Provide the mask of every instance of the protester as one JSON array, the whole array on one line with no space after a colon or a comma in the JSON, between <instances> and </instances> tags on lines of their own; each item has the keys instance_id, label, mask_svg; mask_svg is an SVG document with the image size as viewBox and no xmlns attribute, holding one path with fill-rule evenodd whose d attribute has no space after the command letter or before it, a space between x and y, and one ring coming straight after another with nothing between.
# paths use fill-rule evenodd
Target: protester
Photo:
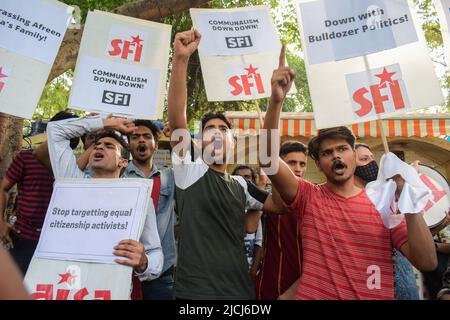
<instances>
[{"instance_id":1,"label":"protester","mask_svg":"<svg viewBox=\"0 0 450 320\"><path fill-rule=\"evenodd\" d=\"M10 253L19 267L22 273L25 274L37 245L47 209L52 194L54 178L51 173L38 161L34 158L32 149L21 150L14 158L1 182L0 191L0 211L3 217L6 208L8 193L16 184L18 188L17 203L17 207L15 215L17 219L14 224L12 218L8 221L0 220L0 237L3 244L11 246ZM49 122L70 118L77 117L73 114L65 111L61 111L51 118ZM70 148L75 149L80 139L76 138L70 141Z\"/></svg>"},{"instance_id":2,"label":"protester","mask_svg":"<svg viewBox=\"0 0 450 320\"><path fill-rule=\"evenodd\" d=\"M419 300L420 298L417 285L415 272L412 265L400 251L393 249L394 275L394 296L396 300ZM357 143L355 146L356 160L355 179L359 178L359 180L363 188L369 182L376 180L378 173L378 166L374 156L369 146L362 143Z\"/></svg>"},{"instance_id":3,"label":"protester","mask_svg":"<svg viewBox=\"0 0 450 320\"><path fill-rule=\"evenodd\" d=\"M318 130L318 135L312 138L308 145L309 154L326 178L326 183L315 185L295 176L283 160L277 160L278 171L268 174L274 187L279 193L286 209L291 214L298 213L303 252L302 274L297 290L296 299L394 299L393 280L392 247L396 247L420 270L433 270L437 264L432 237L421 214L407 214L403 223L392 229L387 229L383 224L379 213L369 199L364 190L355 185L354 174L356 163L354 147L355 138L349 129L345 127ZM279 62L279 68L274 71L271 82L272 90L265 119L265 129L278 129L281 107L295 77L295 71L285 66L285 47L283 46ZM398 195L402 192L403 180L399 177L395 177ZM267 134L267 144L271 145L271 135Z\"/></svg>"},{"instance_id":4,"label":"protester","mask_svg":"<svg viewBox=\"0 0 450 320\"><path fill-rule=\"evenodd\" d=\"M436 298L440 300L450 300L450 247L450 243L436 243L436 250L438 253L447 255L447 265L446 269L443 274L442 279L442 287L438 293L437 292ZM449 214L447 212L447 219L449 218Z\"/></svg>"},{"instance_id":5,"label":"protester","mask_svg":"<svg viewBox=\"0 0 450 320\"><path fill-rule=\"evenodd\" d=\"M125 119L115 118L109 118L103 119L99 116L76 119L71 119L50 123L47 131L49 144L48 149L55 178L104 178L108 179L119 178L122 170L127 166L129 154L127 142L114 130L130 135L135 129L133 122ZM145 222L143 231L139 242L131 239L125 239L121 241L114 248L114 255L120 257L114 261L119 264L132 267L141 281L156 279L160 275L163 265L163 256L155 216L149 209ZM86 173L79 169L74 155L68 144L69 139L80 136L89 132L106 129L95 137L94 146L89 158L89 165L92 175ZM36 155L37 159L45 159L45 150L37 150Z\"/></svg>"},{"instance_id":6,"label":"protester","mask_svg":"<svg viewBox=\"0 0 450 320\"><path fill-rule=\"evenodd\" d=\"M435 227L430 230L435 240L435 245L438 261L438 265L436 269L431 272L423 272L424 279L424 283L426 287L426 297L432 300L439 299L445 299L446 297L442 298L442 295L447 294L448 290L450 287L448 282L449 276L448 271L450 259L450 243L443 242L445 234L448 233L450 222L450 216L449 212L446 212L446 218L440 225ZM450 296L446 298L450 298Z\"/></svg>"},{"instance_id":7,"label":"protester","mask_svg":"<svg viewBox=\"0 0 450 320\"><path fill-rule=\"evenodd\" d=\"M244 241L246 248L247 258L249 266L249 271L252 279L255 279L260 267L261 263L263 259L263 236L261 219L259 217L256 231L251 233L247 232L244 237ZM250 181L256 185L256 171L251 166L245 165L237 165L233 171L231 175L237 175L242 177L248 181Z\"/></svg>"},{"instance_id":8,"label":"protester","mask_svg":"<svg viewBox=\"0 0 450 320\"><path fill-rule=\"evenodd\" d=\"M267 213L264 216L265 233L264 234L265 246L265 253L262 267L256 281L256 297L260 300L273 300L277 299L290 300L294 300L301 271L301 239L299 233L297 214L278 215ZM287 141L281 145L279 154L295 175L297 177L302 178L306 172L307 160L307 148L303 143L296 141Z\"/></svg>"},{"instance_id":9,"label":"protester","mask_svg":"<svg viewBox=\"0 0 450 320\"><path fill-rule=\"evenodd\" d=\"M13 261L10 257L7 251L6 252L2 246L0 246L0 300L26 300L31 299L27 292L22 283L22 276Z\"/></svg>"},{"instance_id":10,"label":"protester","mask_svg":"<svg viewBox=\"0 0 450 320\"><path fill-rule=\"evenodd\" d=\"M203 154L201 158L196 151L192 162L191 155L191 140L186 121L186 102L187 98L186 77L188 60L200 44L200 34L195 30L176 34L175 38L172 71L168 96L168 105L169 121L172 133L171 139L174 151L172 155L176 187L177 209L181 218L177 268L175 286L175 296L179 299L254 299L254 291L248 271L243 238L244 226L244 216L247 209L261 210L272 205L271 197L241 177L229 175L226 171L227 152L234 144L229 120L222 113L209 113L203 116L201 125Z\"/></svg>"},{"instance_id":11,"label":"protester","mask_svg":"<svg viewBox=\"0 0 450 320\"><path fill-rule=\"evenodd\" d=\"M152 196L156 212L156 220L164 257L164 262L161 275L157 279L142 281L143 300L173 300L174 270L174 266L176 258L176 250L174 232L174 228L176 220L174 208L175 204L175 183L172 169L160 169L155 166L153 162L153 155L158 143L160 131L152 121L148 120L135 120L133 124L137 127L134 132L128 135L129 145L133 160L127 166L122 176L132 178L141 178L153 180L153 185Z\"/></svg>"}]
</instances>

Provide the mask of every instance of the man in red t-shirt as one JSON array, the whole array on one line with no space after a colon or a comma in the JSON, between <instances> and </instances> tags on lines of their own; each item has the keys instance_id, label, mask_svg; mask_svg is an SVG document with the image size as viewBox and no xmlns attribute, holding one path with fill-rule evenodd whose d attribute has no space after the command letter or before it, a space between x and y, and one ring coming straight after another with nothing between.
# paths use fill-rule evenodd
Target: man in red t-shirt
<instances>
[{"instance_id":1,"label":"man in red t-shirt","mask_svg":"<svg viewBox=\"0 0 450 320\"><path fill-rule=\"evenodd\" d=\"M256 297L260 300L270 300L281 299L290 300L295 298L296 289L301 270L301 241L297 224L297 214L289 215L291 214L282 215L267 213L263 216L265 228L264 239L264 248L265 252L262 267L256 278ZM282 144L279 154L292 171L296 177L302 178L306 171L307 159L307 148L303 143L296 141L287 141Z\"/></svg>"},{"instance_id":2,"label":"man in red t-shirt","mask_svg":"<svg viewBox=\"0 0 450 320\"><path fill-rule=\"evenodd\" d=\"M319 130L318 135L311 139L308 146L310 156L326 177L326 183L314 185L302 179L298 179L282 160L278 160L279 167L276 173L271 172L270 178L274 187L278 190L285 207L292 215L297 212L303 251L302 273L297 290L296 299L394 299L392 253L393 246L400 250L417 269L424 271L433 270L438 265L432 237L422 216L418 214L407 214L405 220L396 228L388 229L383 225L380 215L369 199L364 189L357 187L354 182L354 174L356 163L354 146L355 138L349 129L344 127ZM271 81L272 92L265 119L265 129L278 129L279 116L282 105L295 77L294 71L284 66L285 60L284 45L280 57L279 69L275 70ZM399 177L394 177L397 184L397 196L401 193L404 181ZM267 143L271 142L268 134Z\"/></svg>"}]
</instances>

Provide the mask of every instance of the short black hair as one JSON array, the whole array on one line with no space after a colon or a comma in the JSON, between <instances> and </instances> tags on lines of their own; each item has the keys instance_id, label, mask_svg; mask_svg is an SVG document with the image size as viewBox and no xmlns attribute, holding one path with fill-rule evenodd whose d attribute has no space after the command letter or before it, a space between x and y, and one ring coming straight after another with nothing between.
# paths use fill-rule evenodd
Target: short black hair
<instances>
[{"instance_id":1,"label":"short black hair","mask_svg":"<svg viewBox=\"0 0 450 320\"><path fill-rule=\"evenodd\" d=\"M283 158L288 154L294 152L299 152L303 153L307 156L307 150L306 146L302 143L298 141L292 140L288 141L286 141L281 145L279 153L279 156Z\"/></svg>"},{"instance_id":2,"label":"short black hair","mask_svg":"<svg viewBox=\"0 0 450 320\"><path fill-rule=\"evenodd\" d=\"M209 112L205 114L204 114L201 120L201 121L202 128L201 126L202 132L207 122L212 119L216 119L216 118L221 120L224 121L229 129L233 129L233 127L229 119L225 116L223 112Z\"/></svg>"},{"instance_id":3,"label":"short black hair","mask_svg":"<svg viewBox=\"0 0 450 320\"><path fill-rule=\"evenodd\" d=\"M94 144L98 142L101 138L109 137L119 142L122 148L121 151L121 155L123 159L129 160L130 155L128 143L124 140L121 134L116 131L112 130L104 130L97 134L96 135L94 140Z\"/></svg>"},{"instance_id":4,"label":"short black hair","mask_svg":"<svg viewBox=\"0 0 450 320\"><path fill-rule=\"evenodd\" d=\"M72 118L78 118L78 116L73 113L66 110L65 111L61 111L55 114L49 121L49 122L62 120Z\"/></svg>"},{"instance_id":5,"label":"short black hair","mask_svg":"<svg viewBox=\"0 0 450 320\"><path fill-rule=\"evenodd\" d=\"M308 146L309 154L313 160L319 160L319 151L321 143L325 140L330 139L344 139L351 147L354 151L355 145L355 141L356 139L352 132L348 128L344 126L329 128L319 130L318 135L310 139Z\"/></svg>"},{"instance_id":6,"label":"short black hair","mask_svg":"<svg viewBox=\"0 0 450 320\"><path fill-rule=\"evenodd\" d=\"M72 118L78 118L78 116L71 112L67 111L61 111L57 113L48 121L50 122L62 120ZM80 140L79 136L75 138L71 138L70 141L70 145L71 149L75 149L78 145Z\"/></svg>"},{"instance_id":7,"label":"short black hair","mask_svg":"<svg viewBox=\"0 0 450 320\"><path fill-rule=\"evenodd\" d=\"M237 172L240 170L244 170L246 169L251 171L252 178L252 182L255 183L256 183L256 170L250 166L245 164L238 164L234 169L232 173L232 175L237 175Z\"/></svg>"},{"instance_id":8,"label":"short black hair","mask_svg":"<svg viewBox=\"0 0 450 320\"><path fill-rule=\"evenodd\" d=\"M367 144L363 143L356 143L354 149L355 147L355 150L361 147L363 147L369 150L370 152L371 150L371 149Z\"/></svg>"},{"instance_id":9,"label":"short black hair","mask_svg":"<svg viewBox=\"0 0 450 320\"><path fill-rule=\"evenodd\" d=\"M144 126L150 129L154 138L156 143L159 141L159 136L161 132L161 131L151 120L137 119L135 121L134 119L134 124L136 127L139 126Z\"/></svg>"}]
</instances>

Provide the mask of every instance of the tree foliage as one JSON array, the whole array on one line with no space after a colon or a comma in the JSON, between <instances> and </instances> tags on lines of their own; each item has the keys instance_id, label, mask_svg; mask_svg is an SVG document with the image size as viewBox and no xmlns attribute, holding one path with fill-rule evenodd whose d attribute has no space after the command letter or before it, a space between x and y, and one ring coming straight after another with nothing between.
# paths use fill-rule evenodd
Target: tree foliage
<instances>
[{"instance_id":1,"label":"tree foliage","mask_svg":"<svg viewBox=\"0 0 450 320\"><path fill-rule=\"evenodd\" d=\"M86 18L88 11L97 9L98 10L106 11L110 11L124 4L133 0L59 0L69 5L76 6L80 8L82 22L84 22Z\"/></svg>"}]
</instances>

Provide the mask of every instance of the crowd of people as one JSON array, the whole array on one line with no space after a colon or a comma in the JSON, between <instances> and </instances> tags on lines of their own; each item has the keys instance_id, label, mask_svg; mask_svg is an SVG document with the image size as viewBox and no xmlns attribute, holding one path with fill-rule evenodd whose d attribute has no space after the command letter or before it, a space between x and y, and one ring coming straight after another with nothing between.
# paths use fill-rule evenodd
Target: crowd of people
<instances>
[{"instance_id":1,"label":"crowd of people","mask_svg":"<svg viewBox=\"0 0 450 320\"><path fill-rule=\"evenodd\" d=\"M230 122L223 113L211 112L204 115L201 122L201 143L195 142L189 133L187 119L187 69L190 57L197 49L202 37L196 29L176 34L168 96L168 125L163 134L171 135L172 169L164 169L154 166L153 157L161 132L152 121L96 116L78 118L67 112L57 115L47 126L48 141L34 150L22 150L14 159L1 183L0 210L5 211L8 191L15 185L19 186L15 221L0 221L0 239L11 246L9 252L22 274L26 273L38 241L55 179L67 177L81 179L141 178L153 180L152 200L156 215L150 212L146 215L144 230L139 240L123 239L113 248L117 263L134 268L132 299L161 300L228 299L232 300L323 299L419 299L413 267L423 272L433 273L438 266L437 252L449 254L449 245L434 242L433 235L420 214L406 214L404 221L392 229L385 228L379 214L365 192L364 186L377 178L378 167L370 148L363 144L355 144L355 137L347 127L320 129L307 145L297 141L288 141L279 146L269 134L262 143L275 146L270 163L261 163L259 173L251 166L244 164L237 166L232 174L227 173L229 151L235 143ZM274 71L271 83L271 95L264 121L264 130L278 130L281 108L295 77L295 71L285 65L285 52L283 47L278 68ZM20 282L21 276L6 252L0 249L0 298L25 300L28 296ZM327 179L324 183L316 185L304 179L307 166L312 160ZM450 299L450 270L448 265L435 298ZM84 152L77 158L72 151L79 137L84 143ZM402 192L403 178L395 177L398 195ZM177 238L174 231L176 223L179 229Z\"/></svg>"}]
</instances>

